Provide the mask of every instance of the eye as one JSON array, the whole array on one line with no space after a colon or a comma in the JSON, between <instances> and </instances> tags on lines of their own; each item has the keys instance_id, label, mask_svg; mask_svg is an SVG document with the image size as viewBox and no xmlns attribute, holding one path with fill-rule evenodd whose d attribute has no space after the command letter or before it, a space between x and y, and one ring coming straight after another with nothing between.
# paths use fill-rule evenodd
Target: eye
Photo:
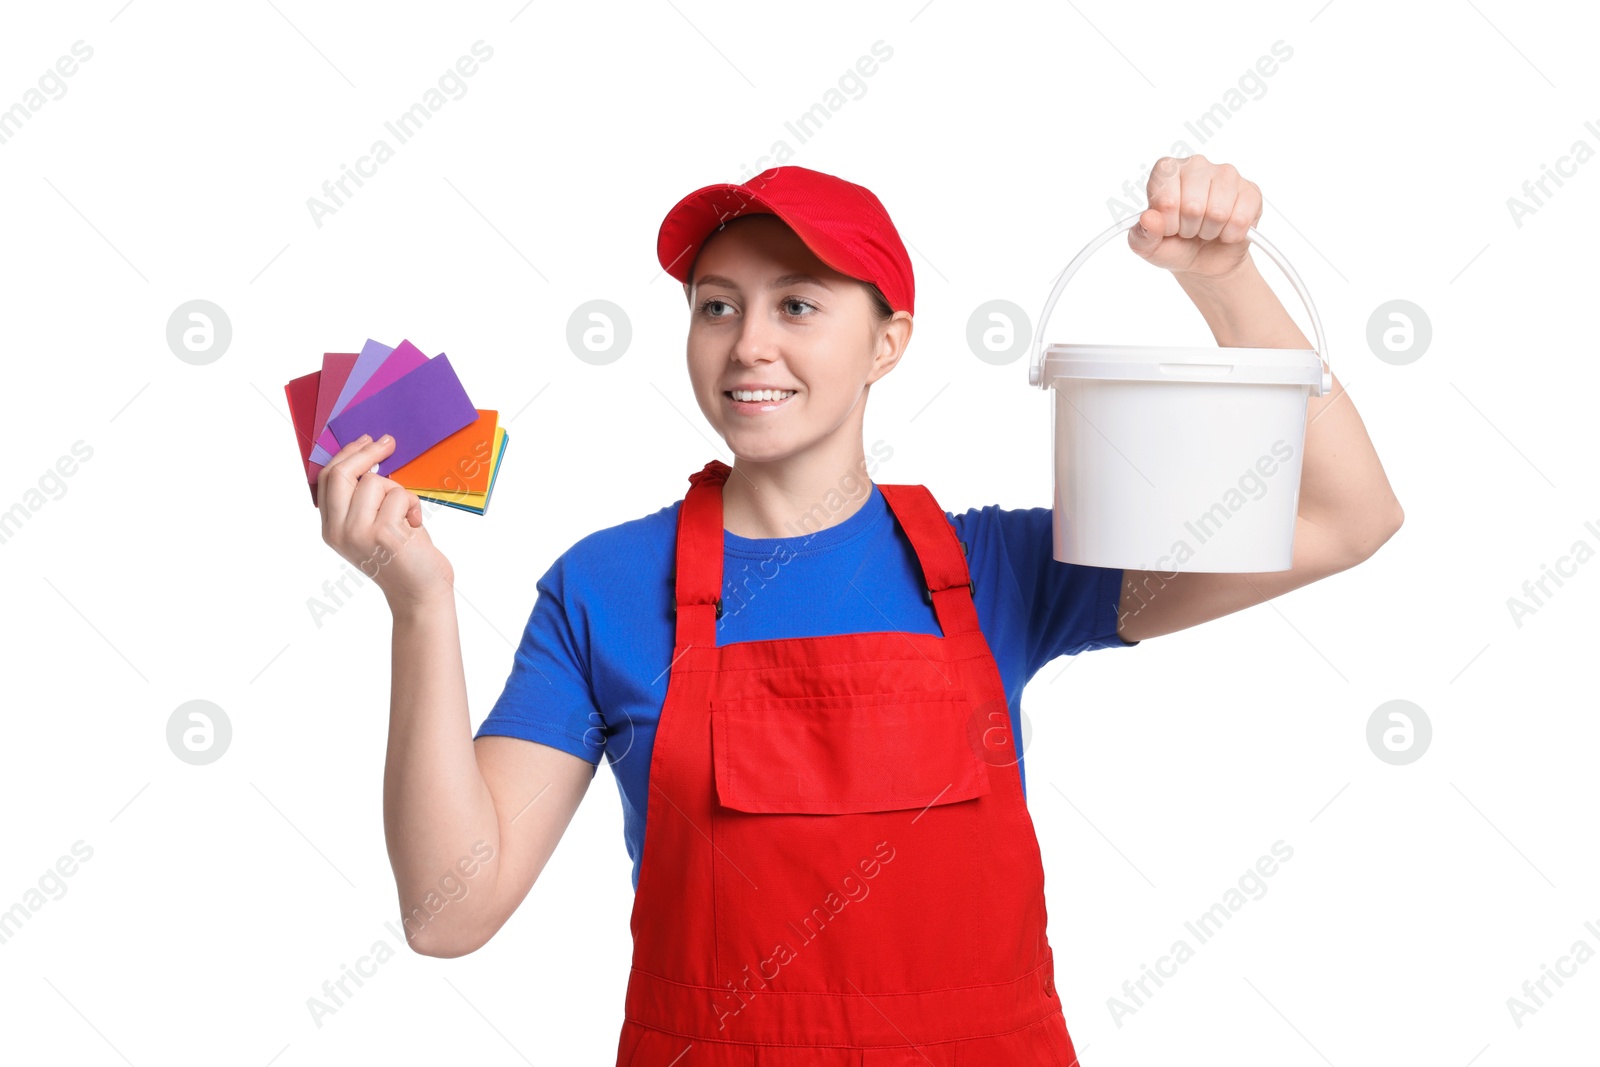
<instances>
[{"instance_id":1,"label":"eye","mask_svg":"<svg viewBox=\"0 0 1600 1067\"><path fill-rule=\"evenodd\" d=\"M793 317L806 317L818 310L816 305L804 299L791 297L783 300L781 306ZM698 304L696 309L698 313L712 319L730 317L727 315L714 313L710 310L715 304L732 308L725 299L710 297Z\"/></svg>"}]
</instances>

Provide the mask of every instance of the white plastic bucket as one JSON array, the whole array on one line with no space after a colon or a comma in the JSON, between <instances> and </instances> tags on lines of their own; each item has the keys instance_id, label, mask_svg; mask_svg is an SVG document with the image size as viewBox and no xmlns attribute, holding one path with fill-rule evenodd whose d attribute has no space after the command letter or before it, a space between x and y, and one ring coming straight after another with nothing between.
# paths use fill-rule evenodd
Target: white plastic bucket
<instances>
[{"instance_id":1,"label":"white plastic bucket","mask_svg":"<svg viewBox=\"0 0 1600 1067\"><path fill-rule=\"evenodd\" d=\"M1059 277L1039 319L1029 377L1030 385L1056 390L1051 424L1054 443L1053 556L1060 562L1163 572L1265 572L1291 569L1308 398L1332 392L1323 329L1309 294L1285 258L1253 228L1247 233L1288 276L1311 315L1317 350L1043 344L1048 319L1068 281L1089 256L1112 237L1137 225L1137 215L1114 224L1085 247Z\"/></svg>"}]
</instances>

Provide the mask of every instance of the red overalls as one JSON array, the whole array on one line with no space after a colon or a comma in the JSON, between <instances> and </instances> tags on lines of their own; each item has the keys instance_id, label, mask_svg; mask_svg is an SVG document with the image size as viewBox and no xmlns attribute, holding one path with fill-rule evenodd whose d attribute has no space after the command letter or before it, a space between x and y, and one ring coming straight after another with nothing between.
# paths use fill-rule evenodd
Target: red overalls
<instances>
[{"instance_id":1,"label":"red overalls","mask_svg":"<svg viewBox=\"0 0 1600 1067\"><path fill-rule=\"evenodd\" d=\"M962 546L934 497L921 485L878 486L916 552L944 636L891 631L716 644L724 544L722 487L732 468L714 460L693 475L678 518L674 660L651 759L645 842L631 922L634 948L616 1067L1075 1067L1077 1060L1054 988L1040 853L1022 791L1001 675L980 630Z\"/></svg>"}]
</instances>

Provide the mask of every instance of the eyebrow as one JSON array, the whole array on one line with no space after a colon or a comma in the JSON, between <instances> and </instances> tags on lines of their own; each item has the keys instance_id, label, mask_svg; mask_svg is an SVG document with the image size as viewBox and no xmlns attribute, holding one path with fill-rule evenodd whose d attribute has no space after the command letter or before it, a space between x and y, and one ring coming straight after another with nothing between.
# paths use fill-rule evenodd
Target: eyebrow
<instances>
[{"instance_id":1,"label":"eyebrow","mask_svg":"<svg viewBox=\"0 0 1600 1067\"><path fill-rule=\"evenodd\" d=\"M771 287L776 288L798 283L810 283L832 292L832 286L813 275L802 273L790 273L774 279L771 283ZM736 290L740 288L734 281L723 276L712 274L708 274L700 277L695 283L696 287L707 285L719 285Z\"/></svg>"}]
</instances>

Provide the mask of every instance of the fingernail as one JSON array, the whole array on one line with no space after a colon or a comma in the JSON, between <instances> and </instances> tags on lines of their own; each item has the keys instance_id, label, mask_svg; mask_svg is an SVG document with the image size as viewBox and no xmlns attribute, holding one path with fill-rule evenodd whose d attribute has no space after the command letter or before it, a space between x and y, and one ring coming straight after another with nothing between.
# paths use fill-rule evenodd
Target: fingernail
<instances>
[{"instance_id":1,"label":"fingernail","mask_svg":"<svg viewBox=\"0 0 1600 1067\"><path fill-rule=\"evenodd\" d=\"M359 439L358 443L365 443L371 440L370 434L365 434Z\"/></svg>"},{"instance_id":2,"label":"fingernail","mask_svg":"<svg viewBox=\"0 0 1600 1067\"><path fill-rule=\"evenodd\" d=\"M385 434L379 439L378 444L388 444L391 440L391 435Z\"/></svg>"}]
</instances>

